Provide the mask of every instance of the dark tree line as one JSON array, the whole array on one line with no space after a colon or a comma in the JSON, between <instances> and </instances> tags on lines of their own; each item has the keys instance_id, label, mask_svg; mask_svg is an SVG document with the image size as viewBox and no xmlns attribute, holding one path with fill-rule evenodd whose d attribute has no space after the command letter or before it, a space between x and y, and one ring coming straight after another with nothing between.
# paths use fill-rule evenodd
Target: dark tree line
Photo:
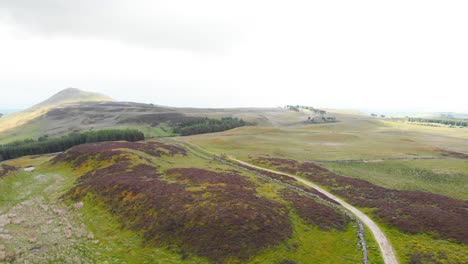
<instances>
[{"instance_id":1,"label":"dark tree line","mask_svg":"<svg viewBox=\"0 0 468 264\"><path fill-rule=\"evenodd\" d=\"M31 155L51 153L64 151L73 146L88 143L107 141L119 141L121 140L132 141L144 140L145 138L143 133L137 130L128 129L124 130L109 129L109 130L90 131L88 132L70 134L59 138L49 138L46 136L39 137L38 140L28 139L21 141L17 141L4 145L0 145L0 161L17 158L22 156Z\"/></svg>"},{"instance_id":2,"label":"dark tree line","mask_svg":"<svg viewBox=\"0 0 468 264\"><path fill-rule=\"evenodd\" d=\"M217 132L223 131L243 126L248 125L248 123L238 118L229 117L225 117L220 119L212 119L206 118L196 119L179 123L173 129L174 133L179 134L183 136L206 133Z\"/></svg>"},{"instance_id":3,"label":"dark tree line","mask_svg":"<svg viewBox=\"0 0 468 264\"><path fill-rule=\"evenodd\" d=\"M418 122L433 123L437 123L447 125L455 126L468 127L468 121L466 120L459 120L441 119L437 119L419 118L411 118L411 117L407 119L410 122Z\"/></svg>"},{"instance_id":4,"label":"dark tree line","mask_svg":"<svg viewBox=\"0 0 468 264\"><path fill-rule=\"evenodd\" d=\"M315 108L310 106L298 105L287 105L286 108L292 111L296 112L300 112L300 109L306 109L311 111L315 113L316 114L318 114L322 115L327 114L327 112L323 110Z\"/></svg>"}]
</instances>

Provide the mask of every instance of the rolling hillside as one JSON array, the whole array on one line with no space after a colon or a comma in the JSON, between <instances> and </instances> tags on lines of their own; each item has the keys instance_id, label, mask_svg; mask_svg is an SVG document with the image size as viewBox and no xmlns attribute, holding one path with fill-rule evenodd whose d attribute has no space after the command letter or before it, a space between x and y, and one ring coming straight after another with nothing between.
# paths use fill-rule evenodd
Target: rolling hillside
<instances>
[{"instance_id":1,"label":"rolling hillside","mask_svg":"<svg viewBox=\"0 0 468 264\"><path fill-rule=\"evenodd\" d=\"M218 119L225 117L233 117L242 119L252 124L271 126L285 126L297 124L307 120L307 114L293 112L280 108L242 108L222 109L178 108L128 102L117 102L106 96L71 88L62 91L48 99L22 112L7 116L0 119L0 143L7 143L12 141L45 136L55 137L74 132L78 132L108 128L137 128L143 131L148 137L157 136L168 136L173 135L172 130L175 124L192 120L203 117Z\"/></svg>"},{"instance_id":2,"label":"rolling hillside","mask_svg":"<svg viewBox=\"0 0 468 264\"><path fill-rule=\"evenodd\" d=\"M43 262L72 261L76 257L87 263L107 261L112 262L140 263L145 262L160 263L357 263L363 258L358 245L357 229L353 221L340 211L318 199L256 175L205 157L177 144L163 141L117 142L87 144L74 147L62 154L19 159L1 163L6 170L0 182L0 239L7 242L5 249L0 249L5 259L20 262L31 260ZM23 168L28 165L37 166L33 173L17 171L11 168ZM374 254L371 259L378 264L380 258ZM26 211L25 204L31 205ZM12 189L13 185L21 186Z\"/></svg>"},{"instance_id":3,"label":"rolling hillside","mask_svg":"<svg viewBox=\"0 0 468 264\"><path fill-rule=\"evenodd\" d=\"M110 101L109 97L68 89L25 111L0 119L0 143L46 136L50 139L76 132L131 128L144 132L147 141L129 142L118 141L78 145L62 153L26 157L0 162L0 258L22 262L36 258L45 261L71 261L72 256L80 258L86 263L102 262L151 263L359 263L368 257L371 263L383 263L379 247L369 231L361 240L359 224L326 197L307 187L316 185L358 209L376 223L392 246L399 263L467 263L468 250L466 237L468 166L468 129L459 127L428 127L392 119L371 118L357 112L330 110L339 122L310 123L310 111L293 111L283 108L250 108L216 109L180 108L137 103ZM181 126L188 125L198 135L180 136ZM251 163L259 169L240 168L227 160ZM223 129L204 130L206 123ZM30 165L37 169L31 173L22 171ZM44 232L40 233L33 231L38 227ZM29 219L44 219L36 223ZM60 247L52 241L61 241Z\"/></svg>"},{"instance_id":4,"label":"rolling hillside","mask_svg":"<svg viewBox=\"0 0 468 264\"><path fill-rule=\"evenodd\" d=\"M113 99L107 96L95 93L82 91L75 88L69 88L59 92L48 99L25 110L4 117L0 119L0 141L6 141L8 136L8 141L34 135L36 130L36 122L48 112L52 109L59 108L71 103L79 104L83 102L95 102L112 101Z\"/></svg>"}]
</instances>

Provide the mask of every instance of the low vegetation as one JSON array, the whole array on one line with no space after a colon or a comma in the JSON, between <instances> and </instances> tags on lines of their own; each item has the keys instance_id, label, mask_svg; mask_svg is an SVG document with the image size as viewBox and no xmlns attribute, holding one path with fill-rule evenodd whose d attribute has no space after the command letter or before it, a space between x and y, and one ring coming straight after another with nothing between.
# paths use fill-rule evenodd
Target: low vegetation
<instances>
[{"instance_id":1,"label":"low vegetation","mask_svg":"<svg viewBox=\"0 0 468 264\"><path fill-rule=\"evenodd\" d=\"M332 172L311 162L299 162L292 160L276 158L258 158L254 161L259 164L275 167L280 170L301 175L329 189L354 204L362 207L375 208L374 214L384 222L401 230L412 234L425 233L437 238L449 239L456 242L464 243L468 243L468 225L465 220L468 219L468 202L439 195L425 192L413 191L403 191L387 189L370 183L366 181L342 176Z\"/></svg>"},{"instance_id":2,"label":"low vegetation","mask_svg":"<svg viewBox=\"0 0 468 264\"><path fill-rule=\"evenodd\" d=\"M60 152L68 149L73 146L86 143L109 141L117 141L122 140L133 141L144 140L144 134L136 130L102 130L98 131L94 131L70 134L59 138L49 138L46 136L41 137L37 140L29 139L21 141L18 141L0 146L0 161L17 158L22 156Z\"/></svg>"},{"instance_id":3,"label":"low vegetation","mask_svg":"<svg viewBox=\"0 0 468 264\"><path fill-rule=\"evenodd\" d=\"M79 185L70 191L70 196L75 199L83 199L89 192L103 201L114 214L121 219L123 226L129 229L143 231L147 243L157 245L171 245L179 247L182 251L206 257L220 263L226 258L233 257L245 259L262 249L269 246L275 245L291 236L292 229L287 214L287 206L256 196L253 183L237 173L224 173L194 168L175 168L162 172L150 165L131 165L128 159L100 169L92 169L79 178ZM74 166L87 166L88 162L78 162L85 154L87 159L94 159L98 158L100 162L104 162L103 156L119 156L124 146L119 142L115 143L89 144L76 147L56 158L54 162L75 160ZM152 151L155 143L135 143L125 143L126 147L156 155L186 155L183 151L172 145L157 145L166 150L163 154Z\"/></svg>"},{"instance_id":4,"label":"low vegetation","mask_svg":"<svg viewBox=\"0 0 468 264\"><path fill-rule=\"evenodd\" d=\"M171 112L164 113L159 113L143 114L123 119L117 123L122 124L128 123L137 124L148 124L155 127L163 123L168 123L172 126L182 123L187 122L194 122L203 118L199 117L194 117L185 115L181 113Z\"/></svg>"},{"instance_id":5,"label":"low vegetation","mask_svg":"<svg viewBox=\"0 0 468 264\"><path fill-rule=\"evenodd\" d=\"M270 250L276 248L291 260L303 258L293 252L311 249L303 247L297 228L304 225L318 230L313 232L323 237L329 232L330 241L345 245L337 240L333 237L350 237L354 246L356 242L345 215L327 205L292 191L288 191L237 171L230 167L193 157L185 148L157 141L148 142L107 142L87 144L76 146L59 155L50 162L56 166L68 165L81 174L76 185L65 195L76 203L80 201L97 201L117 219L123 229L130 230L142 235L143 246L168 248L182 256L182 260L190 261L202 257L216 263L249 262L256 256L263 255L266 259L275 252ZM350 250L336 249L340 252L354 252L349 259L360 259L359 252L352 246ZM326 242L313 237L305 240L316 248ZM309 256L309 258L323 259L323 255Z\"/></svg>"},{"instance_id":6,"label":"low vegetation","mask_svg":"<svg viewBox=\"0 0 468 264\"><path fill-rule=\"evenodd\" d=\"M1 164L0 169L0 177L4 176L10 173L11 172L17 171L19 169L16 167L5 164Z\"/></svg>"},{"instance_id":7,"label":"low vegetation","mask_svg":"<svg viewBox=\"0 0 468 264\"><path fill-rule=\"evenodd\" d=\"M188 116L181 113L170 112L168 113L163 113L145 114L121 120L119 124L131 123L138 124L149 124L153 127L159 126L165 123L171 128L174 134L185 136L191 135L225 131L238 127L249 125L250 124L241 119L233 117L224 117L220 119L216 119L204 117Z\"/></svg>"},{"instance_id":8,"label":"low vegetation","mask_svg":"<svg viewBox=\"0 0 468 264\"><path fill-rule=\"evenodd\" d=\"M282 197L287 201L291 203L293 207L296 211L298 215L308 223L312 225L317 226L321 229L325 230L334 229L341 230L345 230L349 220L341 213L332 208L298 193L290 190L285 189L281 193Z\"/></svg>"},{"instance_id":9,"label":"low vegetation","mask_svg":"<svg viewBox=\"0 0 468 264\"><path fill-rule=\"evenodd\" d=\"M338 174L368 181L374 184L390 189L421 191L435 193L454 198L468 200L468 194L466 191L466 184L468 184L468 163L465 159L451 158L444 158L442 159L410 160L384 160L377 162L363 162L359 161L353 162L324 162L323 165L334 172Z\"/></svg>"}]
</instances>

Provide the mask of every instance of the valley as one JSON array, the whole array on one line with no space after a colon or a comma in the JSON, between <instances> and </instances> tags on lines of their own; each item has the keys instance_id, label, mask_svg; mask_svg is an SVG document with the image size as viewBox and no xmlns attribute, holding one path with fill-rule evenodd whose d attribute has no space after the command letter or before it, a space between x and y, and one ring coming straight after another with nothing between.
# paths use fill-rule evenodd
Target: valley
<instances>
[{"instance_id":1,"label":"valley","mask_svg":"<svg viewBox=\"0 0 468 264\"><path fill-rule=\"evenodd\" d=\"M0 162L0 263L58 263L278 263L468 263L468 210L468 128L423 126L399 119L371 117L357 112L327 109L327 118L322 118L322 110L293 110L286 108L249 108L215 109L180 108L116 101L108 97L73 89L68 89L27 110L0 118L0 145L11 143L32 144L28 141L51 142L112 129L116 131L131 129L143 132L137 140L113 137L108 133L100 140L86 139L54 153L17 157ZM320 120L331 122L310 122Z\"/></svg>"}]
</instances>

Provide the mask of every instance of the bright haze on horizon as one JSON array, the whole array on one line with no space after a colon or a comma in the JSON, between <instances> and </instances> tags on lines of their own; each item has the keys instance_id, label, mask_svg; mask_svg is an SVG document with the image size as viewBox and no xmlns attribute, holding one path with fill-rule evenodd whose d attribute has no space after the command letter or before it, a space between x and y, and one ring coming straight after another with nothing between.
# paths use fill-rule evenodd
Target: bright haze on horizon
<instances>
[{"instance_id":1,"label":"bright haze on horizon","mask_svg":"<svg viewBox=\"0 0 468 264\"><path fill-rule=\"evenodd\" d=\"M133 101L175 106L214 107L261 106L282 106L286 104L301 104L319 107L365 109L390 109L468 112L468 7L468 1L234 1L206 0L196 1L182 0L160 1L87 0L75 1L45 0L0 0L0 109L28 107L67 87L73 87L106 94L118 100Z\"/></svg>"}]
</instances>

